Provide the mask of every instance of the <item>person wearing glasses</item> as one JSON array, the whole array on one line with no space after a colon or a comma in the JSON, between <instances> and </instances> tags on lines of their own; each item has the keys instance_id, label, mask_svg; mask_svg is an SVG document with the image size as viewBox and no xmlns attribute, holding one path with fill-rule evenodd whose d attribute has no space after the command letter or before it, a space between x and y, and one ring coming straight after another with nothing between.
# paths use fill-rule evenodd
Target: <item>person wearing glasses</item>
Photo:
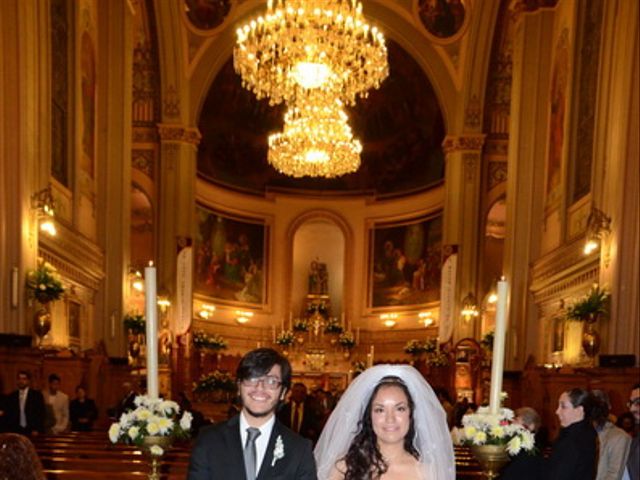
<instances>
[{"instance_id":1,"label":"person wearing glasses","mask_svg":"<svg viewBox=\"0 0 640 480\"><path fill-rule=\"evenodd\" d=\"M202 429L192 450L187 480L276 480L317 480L316 469L311 442L290 430L279 421L275 415L291 384L291 366L288 360L272 348L260 348L249 352L242 358L236 372L237 387L242 404L241 413L224 422Z\"/></svg>"}]
</instances>

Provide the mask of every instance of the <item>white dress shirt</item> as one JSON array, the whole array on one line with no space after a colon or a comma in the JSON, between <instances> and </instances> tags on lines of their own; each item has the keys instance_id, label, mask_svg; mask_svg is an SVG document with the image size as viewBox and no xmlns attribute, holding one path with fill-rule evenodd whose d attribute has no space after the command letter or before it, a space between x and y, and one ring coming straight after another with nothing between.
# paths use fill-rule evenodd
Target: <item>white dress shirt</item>
<instances>
[{"instance_id":1,"label":"white dress shirt","mask_svg":"<svg viewBox=\"0 0 640 480\"><path fill-rule=\"evenodd\" d=\"M275 421L275 415L272 415L268 421L259 427L260 433L255 442L256 446L256 477L260 469L261 465L265 456L269 441ZM247 430L250 426L246 420L243 412L241 412L240 417L239 424L241 440L243 450L246 443L248 435Z\"/></svg>"},{"instance_id":2,"label":"white dress shirt","mask_svg":"<svg viewBox=\"0 0 640 480\"><path fill-rule=\"evenodd\" d=\"M51 429L52 433L56 434L61 433L67 430L69 422L69 397L64 393L58 390L55 394L51 394L48 390L45 393L45 402L51 406L54 416L55 422Z\"/></svg>"}]
</instances>

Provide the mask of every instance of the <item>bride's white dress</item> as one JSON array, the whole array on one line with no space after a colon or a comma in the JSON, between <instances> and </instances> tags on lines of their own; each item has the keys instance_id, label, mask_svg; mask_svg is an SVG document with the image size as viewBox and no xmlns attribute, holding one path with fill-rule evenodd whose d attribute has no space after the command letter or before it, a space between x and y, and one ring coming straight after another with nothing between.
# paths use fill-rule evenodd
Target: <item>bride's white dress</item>
<instances>
[{"instance_id":1,"label":"bride's white dress","mask_svg":"<svg viewBox=\"0 0 640 480\"><path fill-rule=\"evenodd\" d=\"M377 365L366 370L355 379L343 395L327 422L314 451L318 470L318 480L332 480L336 465L346 454L353 438L358 433L358 423L366 407L373 390L383 377L398 376L407 386L415 405L413 416L416 434L413 440L414 446L420 455L420 462L416 480L455 480L455 462L452 442L446 421L446 414L431 387L417 370L407 365Z\"/></svg>"}]
</instances>

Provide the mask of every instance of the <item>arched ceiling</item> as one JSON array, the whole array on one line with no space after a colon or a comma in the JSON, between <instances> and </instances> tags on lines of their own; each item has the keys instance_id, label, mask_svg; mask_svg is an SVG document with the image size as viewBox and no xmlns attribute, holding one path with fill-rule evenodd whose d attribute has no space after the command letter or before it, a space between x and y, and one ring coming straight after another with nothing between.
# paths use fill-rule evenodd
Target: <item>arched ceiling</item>
<instances>
[{"instance_id":1,"label":"arched ceiling","mask_svg":"<svg viewBox=\"0 0 640 480\"><path fill-rule=\"evenodd\" d=\"M338 193L370 193L380 196L395 196L426 189L441 182L444 175L444 163L441 145L444 135L444 122L435 93L427 77L412 57L393 41L388 41L390 74L379 90L372 91L366 101L359 100L355 107L347 109L354 134L363 142L362 165L357 172L334 179L303 178L295 179L279 173L267 163L267 135L282 129L284 106L270 107L267 101L258 101L252 93L242 88L240 77L234 72L231 58L225 63L212 84L202 109L199 121L199 129L203 136L198 153L198 172L201 178L216 184L260 195L270 189L286 189L293 192L326 191Z\"/></svg>"}]
</instances>

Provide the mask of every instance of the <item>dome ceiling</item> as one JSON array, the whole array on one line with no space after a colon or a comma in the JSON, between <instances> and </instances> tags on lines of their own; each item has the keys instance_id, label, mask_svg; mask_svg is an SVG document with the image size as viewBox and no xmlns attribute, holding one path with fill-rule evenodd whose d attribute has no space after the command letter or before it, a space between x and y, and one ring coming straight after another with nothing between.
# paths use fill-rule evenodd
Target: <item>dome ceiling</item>
<instances>
[{"instance_id":1,"label":"dome ceiling","mask_svg":"<svg viewBox=\"0 0 640 480\"><path fill-rule=\"evenodd\" d=\"M423 71L413 59L394 42L388 40L390 74L379 90L371 91L367 99L358 101L355 107L347 109L355 136L363 143L362 164L357 172L333 179L306 178L296 179L281 174L267 163L267 136L282 129L285 106L270 107L265 100L258 101L252 93L242 88L240 78L233 70L232 59L228 60L213 82L201 111L199 128L203 136L198 150L198 173L201 178L216 184L260 195L268 189L298 190L302 193L324 190L338 193L371 193L380 196L395 196L424 189L439 183L444 177L444 159L441 146L444 136L444 122L433 88Z\"/></svg>"}]
</instances>

